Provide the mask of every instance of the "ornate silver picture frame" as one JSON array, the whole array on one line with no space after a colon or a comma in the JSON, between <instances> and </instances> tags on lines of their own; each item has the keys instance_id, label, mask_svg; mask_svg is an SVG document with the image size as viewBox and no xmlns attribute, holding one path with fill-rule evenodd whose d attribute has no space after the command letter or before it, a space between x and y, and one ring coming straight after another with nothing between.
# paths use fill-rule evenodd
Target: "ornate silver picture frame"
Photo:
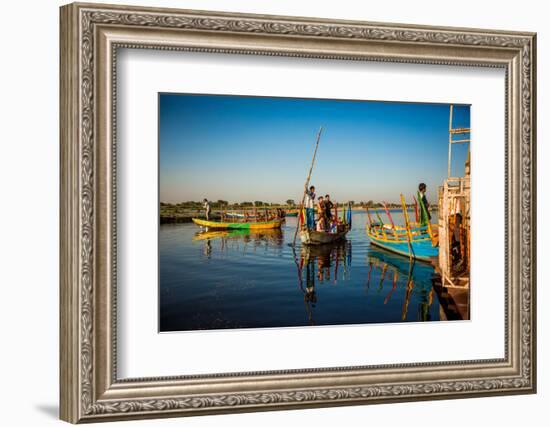
<instances>
[{"instance_id":1,"label":"ornate silver picture frame","mask_svg":"<svg viewBox=\"0 0 550 427\"><path fill-rule=\"evenodd\" d=\"M299 408L530 393L536 392L536 99L536 35L531 33L360 22L89 4L72 4L61 7L60 120L61 151L60 288L60 419L73 423ZM305 369L151 378L119 379L117 375L117 314L116 155L116 61L118 48L165 50L349 60L503 68L506 76L505 99L505 185L506 191L505 234L505 356L498 359Z\"/></svg>"}]
</instances>

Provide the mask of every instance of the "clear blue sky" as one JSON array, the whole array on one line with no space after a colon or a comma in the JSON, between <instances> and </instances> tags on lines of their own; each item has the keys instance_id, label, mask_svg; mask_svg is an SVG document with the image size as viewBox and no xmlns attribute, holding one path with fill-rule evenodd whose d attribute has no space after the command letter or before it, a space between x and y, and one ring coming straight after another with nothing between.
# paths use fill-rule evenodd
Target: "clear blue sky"
<instances>
[{"instance_id":1,"label":"clear blue sky","mask_svg":"<svg viewBox=\"0 0 550 427\"><path fill-rule=\"evenodd\" d=\"M429 201L437 201L437 188L447 176L449 104L403 103L205 95L159 94L160 201L172 203L206 198L210 200L283 202L288 199L300 200L312 156L319 127L324 126L311 183L316 186L318 194L329 193L334 201L379 201L398 202L402 192L410 202L419 182L427 183ZM453 147L453 175L462 177L467 148L464 144ZM454 127L470 127L470 106L455 106Z\"/></svg>"}]
</instances>

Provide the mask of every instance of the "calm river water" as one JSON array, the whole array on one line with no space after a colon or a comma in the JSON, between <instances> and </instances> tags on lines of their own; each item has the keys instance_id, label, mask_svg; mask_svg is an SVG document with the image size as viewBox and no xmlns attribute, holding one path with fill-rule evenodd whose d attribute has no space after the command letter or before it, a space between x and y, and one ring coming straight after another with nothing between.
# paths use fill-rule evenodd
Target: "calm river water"
<instances>
[{"instance_id":1,"label":"calm river water","mask_svg":"<svg viewBox=\"0 0 550 427\"><path fill-rule=\"evenodd\" d=\"M160 264L160 332L214 329L356 324L373 323L435 321L440 320L440 305L432 285L433 267L417 262L411 265L408 259L371 246L365 231L366 213L353 214L353 227L344 243L310 248L299 244L294 249L288 245L293 239L297 218L288 218L281 230L263 232L227 231L201 233L195 224L177 224L161 225L159 236ZM394 212L393 216L396 223L402 223L402 213Z\"/></svg>"}]
</instances>

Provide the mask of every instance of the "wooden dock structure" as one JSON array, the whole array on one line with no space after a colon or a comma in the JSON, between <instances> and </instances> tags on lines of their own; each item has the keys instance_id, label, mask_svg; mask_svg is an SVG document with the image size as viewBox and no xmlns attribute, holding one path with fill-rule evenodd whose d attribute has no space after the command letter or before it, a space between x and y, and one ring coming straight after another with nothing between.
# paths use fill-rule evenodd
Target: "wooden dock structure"
<instances>
[{"instance_id":1,"label":"wooden dock structure","mask_svg":"<svg viewBox=\"0 0 550 427\"><path fill-rule=\"evenodd\" d=\"M470 274L470 214L471 192L470 169L470 152L469 147L466 161L464 167L464 177L451 177L452 146L456 144L470 143L470 128L453 128L453 104L450 108L449 131L449 153L448 176L439 190L438 195L439 219L439 254L436 269L441 277L441 285L449 289L467 289L469 296Z\"/></svg>"}]
</instances>

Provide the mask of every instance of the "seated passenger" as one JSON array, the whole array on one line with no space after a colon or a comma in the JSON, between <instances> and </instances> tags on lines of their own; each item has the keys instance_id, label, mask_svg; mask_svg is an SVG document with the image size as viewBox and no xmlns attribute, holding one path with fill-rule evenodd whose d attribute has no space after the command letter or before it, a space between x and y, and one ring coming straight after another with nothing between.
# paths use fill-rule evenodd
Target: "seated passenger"
<instances>
[{"instance_id":1,"label":"seated passenger","mask_svg":"<svg viewBox=\"0 0 550 427\"><path fill-rule=\"evenodd\" d=\"M331 218L330 228L330 232L332 233L336 233L337 231L338 226L337 219L334 217Z\"/></svg>"},{"instance_id":2,"label":"seated passenger","mask_svg":"<svg viewBox=\"0 0 550 427\"><path fill-rule=\"evenodd\" d=\"M316 226L316 231L322 232L320 231L325 231L324 225L324 221L322 220L318 220Z\"/></svg>"}]
</instances>

